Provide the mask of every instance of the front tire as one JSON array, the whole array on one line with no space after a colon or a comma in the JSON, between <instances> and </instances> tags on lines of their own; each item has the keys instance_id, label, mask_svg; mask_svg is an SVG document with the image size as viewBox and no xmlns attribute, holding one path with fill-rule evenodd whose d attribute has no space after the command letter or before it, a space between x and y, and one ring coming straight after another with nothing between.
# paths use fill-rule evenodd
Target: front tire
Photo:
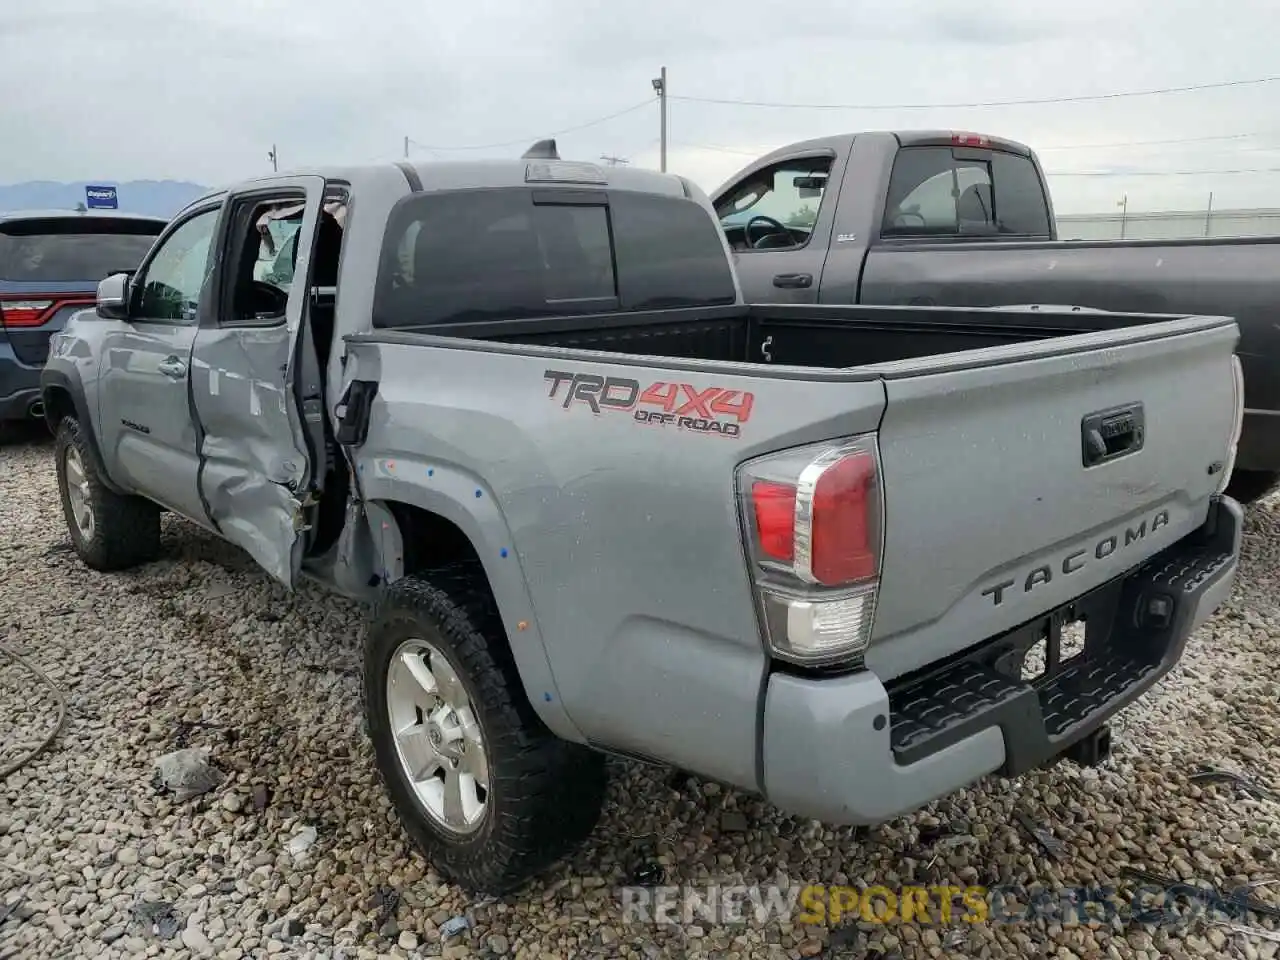
<instances>
[{"instance_id":1,"label":"front tire","mask_svg":"<svg viewBox=\"0 0 1280 960\"><path fill-rule=\"evenodd\" d=\"M1265 497L1280 484L1280 473L1276 472L1238 469L1233 472L1225 493L1243 504L1253 503Z\"/></svg>"},{"instance_id":2,"label":"front tire","mask_svg":"<svg viewBox=\"0 0 1280 960\"><path fill-rule=\"evenodd\" d=\"M384 591L366 635L364 658L365 709L377 767L406 832L441 876L473 892L500 895L516 889L576 847L594 828L602 807L606 783L604 760L598 753L555 737L541 722L525 696L493 598L479 564L462 564L399 580Z\"/></svg>"},{"instance_id":3,"label":"front tire","mask_svg":"<svg viewBox=\"0 0 1280 960\"><path fill-rule=\"evenodd\" d=\"M92 569L105 572L127 569L156 559L160 553L160 508L139 496L116 494L103 484L94 467L95 462L82 426L74 418L65 418L60 425L55 440L55 459L58 485L64 514L73 548L82 561Z\"/></svg>"}]
</instances>

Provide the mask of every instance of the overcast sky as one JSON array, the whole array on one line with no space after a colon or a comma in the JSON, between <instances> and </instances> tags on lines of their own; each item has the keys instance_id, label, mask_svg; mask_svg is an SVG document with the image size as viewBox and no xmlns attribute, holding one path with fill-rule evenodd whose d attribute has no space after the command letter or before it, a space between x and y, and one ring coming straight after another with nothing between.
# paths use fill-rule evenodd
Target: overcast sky
<instances>
[{"instance_id":1,"label":"overcast sky","mask_svg":"<svg viewBox=\"0 0 1280 960\"><path fill-rule=\"evenodd\" d=\"M792 0L652 0L596 4L525 0L419 3L391 0L48 0L22 8L11 0L0 13L0 183L32 179L117 181L166 177L216 185L270 169L267 152L275 142L283 166L398 158L407 134L417 159L518 155L531 140L636 106L616 119L558 136L562 156L584 159L617 154L637 165L657 167L659 121L650 81L666 64L672 96L815 104L931 104L1103 94L1278 76L1278 0ZM1014 137L1040 151L1059 212L1112 210L1126 193L1130 209L1203 208L1212 190L1215 206L1280 206L1280 173L1201 173L1280 166L1280 82L1180 94L1046 105L931 109L782 109L671 100L669 166L711 191L755 155L796 139L861 129L958 128ZM1241 138L1131 146L1092 146L1237 135Z\"/></svg>"}]
</instances>

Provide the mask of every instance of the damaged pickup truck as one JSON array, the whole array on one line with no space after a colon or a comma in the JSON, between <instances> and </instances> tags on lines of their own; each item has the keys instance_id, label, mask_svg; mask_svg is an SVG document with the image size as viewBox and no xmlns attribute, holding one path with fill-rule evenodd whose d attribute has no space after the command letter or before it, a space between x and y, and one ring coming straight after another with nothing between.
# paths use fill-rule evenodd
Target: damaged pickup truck
<instances>
[{"instance_id":1,"label":"damaged pickup truck","mask_svg":"<svg viewBox=\"0 0 1280 960\"><path fill-rule=\"evenodd\" d=\"M157 557L164 509L243 547L271 576L292 587L304 574L374 604L365 641L364 692L376 763L407 831L441 874L473 890L507 891L557 860L593 829L605 794L604 752L668 764L762 795L791 813L841 823L880 823L991 774L1015 775L1067 756L1091 764L1107 754L1107 720L1173 668L1189 636L1229 594L1236 568L1242 509L1224 492L1241 426L1242 386L1231 319L1110 314L1105 330L1062 333L1017 323L985 309L746 304L710 200L684 178L562 161L537 151L522 161L345 168L257 179L199 200L175 218L135 274L103 281L96 310L79 313L55 339L42 384L63 507L74 551L94 570L119 570Z\"/></svg>"}]
</instances>

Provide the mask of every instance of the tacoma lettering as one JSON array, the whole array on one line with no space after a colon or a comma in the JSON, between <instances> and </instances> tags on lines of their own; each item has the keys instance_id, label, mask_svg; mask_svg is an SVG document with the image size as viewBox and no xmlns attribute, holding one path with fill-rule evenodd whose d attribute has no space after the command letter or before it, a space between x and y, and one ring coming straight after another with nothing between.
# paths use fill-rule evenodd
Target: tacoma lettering
<instances>
[{"instance_id":1,"label":"tacoma lettering","mask_svg":"<svg viewBox=\"0 0 1280 960\"><path fill-rule=\"evenodd\" d=\"M1091 557L1095 560L1106 560L1121 550L1145 539L1148 533L1153 533L1170 523L1171 519L1167 510L1161 510L1153 516L1125 529L1122 539L1120 534L1112 534L1100 540L1090 549L1077 549L1065 555L1060 561L1039 564L1028 572L1021 581L1023 593L1029 593L1040 586L1052 583L1055 577L1071 576L1086 568ZM995 607L1004 604L1006 592L1018 585L1019 579L1006 579L992 585L981 591L981 596L990 597Z\"/></svg>"}]
</instances>

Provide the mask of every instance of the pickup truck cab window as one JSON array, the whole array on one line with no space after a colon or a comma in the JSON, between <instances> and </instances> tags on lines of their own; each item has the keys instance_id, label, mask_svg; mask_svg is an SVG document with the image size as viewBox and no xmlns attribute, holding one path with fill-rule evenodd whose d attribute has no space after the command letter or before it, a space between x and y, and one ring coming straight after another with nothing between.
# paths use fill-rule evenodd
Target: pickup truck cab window
<instances>
[{"instance_id":1,"label":"pickup truck cab window","mask_svg":"<svg viewBox=\"0 0 1280 960\"><path fill-rule=\"evenodd\" d=\"M722 197L715 210L732 247L739 251L801 248L808 242L822 203L832 162L829 156L785 160L752 174Z\"/></svg>"},{"instance_id":2,"label":"pickup truck cab window","mask_svg":"<svg viewBox=\"0 0 1280 960\"><path fill-rule=\"evenodd\" d=\"M297 258L297 235L301 228L305 197L278 195L267 198L251 197L235 200L229 220L228 269L218 319L222 326L282 322L285 316Z\"/></svg>"},{"instance_id":3,"label":"pickup truck cab window","mask_svg":"<svg viewBox=\"0 0 1280 960\"><path fill-rule=\"evenodd\" d=\"M137 288L137 316L152 322L194 324L205 284L209 273L209 252L218 217L218 209L209 209L197 213L179 226L164 239L145 268Z\"/></svg>"},{"instance_id":4,"label":"pickup truck cab window","mask_svg":"<svg viewBox=\"0 0 1280 960\"><path fill-rule=\"evenodd\" d=\"M897 154L889 183L881 236L978 236L1011 235L1049 237L1048 207L1032 160L1002 151L961 149L942 146L906 147Z\"/></svg>"},{"instance_id":5,"label":"pickup truck cab window","mask_svg":"<svg viewBox=\"0 0 1280 960\"><path fill-rule=\"evenodd\" d=\"M387 231L380 277L382 326L404 326L460 320L477 320L606 309L616 305L617 291L610 249L608 217L603 194L577 193L578 205L537 204L531 190L511 189L480 193L461 192L413 198L397 209Z\"/></svg>"},{"instance_id":6,"label":"pickup truck cab window","mask_svg":"<svg viewBox=\"0 0 1280 960\"><path fill-rule=\"evenodd\" d=\"M292 282L296 265L298 233L301 227L302 208L299 204L291 207L277 207L262 214L257 224L259 239L257 259L253 271L254 279L271 284L287 292Z\"/></svg>"},{"instance_id":7,"label":"pickup truck cab window","mask_svg":"<svg viewBox=\"0 0 1280 960\"><path fill-rule=\"evenodd\" d=\"M454 322L495 321L545 316L730 303L736 299L732 274L726 267L720 238L702 206L685 199L598 190L506 188L487 191L442 192L408 197L393 210L385 233L374 302L375 327L406 327Z\"/></svg>"}]
</instances>

